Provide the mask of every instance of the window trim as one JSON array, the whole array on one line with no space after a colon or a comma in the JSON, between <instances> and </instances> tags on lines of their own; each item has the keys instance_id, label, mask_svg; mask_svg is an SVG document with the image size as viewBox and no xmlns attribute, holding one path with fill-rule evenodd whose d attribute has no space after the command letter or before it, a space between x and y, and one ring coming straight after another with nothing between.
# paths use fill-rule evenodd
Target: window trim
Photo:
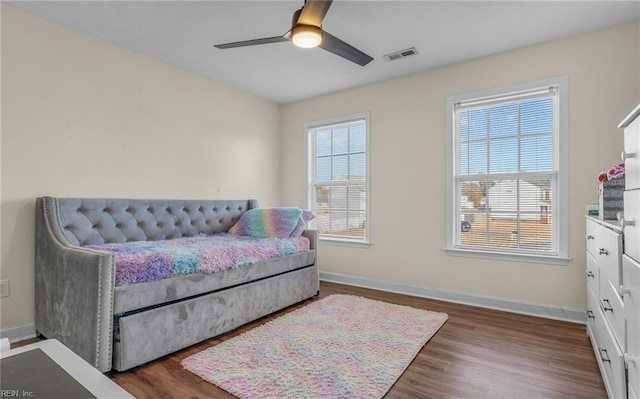
<instances>
[{"instance_id":1,"label":"window trim","mask_svg":"<svg viewBox=\"0 0 640 399\"><path fill-rule=\"evenodd\" d=\"M446 123L447 133L446 226L445 253L453 255L549 264L567 264L569 257L568 249L569 219L568 196L568 135L569 131L568 86L568 77L566 75L557 77L504 86L470 93L448 96L446 100ZM557 228L557 255L549 255L501 251L493 249L481 249L457 248L455 241L456 233L455 229L457 218L456 212L455 183L454 175L456 158L453 154L456 150L455 113L455 104L461 102L508 96L518 93L527 92L552 86L557 86L558 105L557 134L553 139L554 145L557 149L557 163L558 167L557 180Z\"/></svg>"},{"instance_id":2,"label":"window trim","mask_svg":"<svg viewBox=\"0 0 640 399\"><path fill-rule=\"evenodd\" d=\"M324 243L349 246L355 246L359 247L371 245L370 237L372 225L370 215L371 204L370 187L370 112L366 111L342 116L308 122L304 126L304 164L305 170L304 177L304 202L308 209L313 209L312 203L313 193L313 173L316 169L310 163L314 156L310 140L311 130L333 125L353 122L359 120L364 120L365 124L365 135L366 139L365 146L366 155L365 160L365 221L364 238L360 239L334 236L328 236L319 234L319 240Z\"/></svg>"}]
</instances>

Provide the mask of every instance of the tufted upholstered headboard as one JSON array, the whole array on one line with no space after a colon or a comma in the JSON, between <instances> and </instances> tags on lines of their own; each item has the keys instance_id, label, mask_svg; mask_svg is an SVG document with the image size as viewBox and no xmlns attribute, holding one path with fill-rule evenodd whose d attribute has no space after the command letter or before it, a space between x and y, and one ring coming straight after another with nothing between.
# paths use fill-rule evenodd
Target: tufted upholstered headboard
<instances>
[{"instance_id":1,"label":"tufted upholstered headboard","mask_svg":"<svg viewBox=\"0 0 640 399\"><path fill-rule=\"evenodd\" d=\"M193 236L201 233L210 234L226 232L246 210L259 207L256 200L161 200L127 199L67 198L39 197L36 205L43 214L54 234L64 241L68 240L68 244L79 246L132 241L152 241Z\"/></svg>"}]
</instances>

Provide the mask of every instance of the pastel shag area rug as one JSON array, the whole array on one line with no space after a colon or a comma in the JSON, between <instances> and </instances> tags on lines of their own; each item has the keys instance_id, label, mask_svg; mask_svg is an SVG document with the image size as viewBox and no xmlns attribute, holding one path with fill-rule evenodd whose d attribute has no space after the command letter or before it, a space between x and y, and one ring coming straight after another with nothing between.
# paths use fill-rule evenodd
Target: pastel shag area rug
<instances>
[{"instance_id":1,"label":"pastel shag area rug","mask_svg":"<svg viewBox=\"0 0 640 399\"><path fill-rule=\"evenodd\" d=\"M241 399L266 398L381 398L402 374L420 350L447 320L448 314L418 309L349 295L332 295L287 314L187 358L181 362L184 368Z\"/></svg>"}]
</instances>

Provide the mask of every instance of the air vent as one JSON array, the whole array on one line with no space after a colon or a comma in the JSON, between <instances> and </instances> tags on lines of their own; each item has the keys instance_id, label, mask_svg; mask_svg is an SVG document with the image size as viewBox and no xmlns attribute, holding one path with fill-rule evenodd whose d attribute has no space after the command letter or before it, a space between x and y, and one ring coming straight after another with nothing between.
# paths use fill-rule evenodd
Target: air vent
<instances>
[{"instance_id":1,"label":"air vent","mask_svg":"<svg viewBox=\"0 0 640 399\"><path fill-rule=\"evenodd\" d=\"M394 61L399 59L404 58L418 54L417 50L413 47L407 49L387 54L383 56L385 60L390 61Z\"/></svg>"}]
</instances>

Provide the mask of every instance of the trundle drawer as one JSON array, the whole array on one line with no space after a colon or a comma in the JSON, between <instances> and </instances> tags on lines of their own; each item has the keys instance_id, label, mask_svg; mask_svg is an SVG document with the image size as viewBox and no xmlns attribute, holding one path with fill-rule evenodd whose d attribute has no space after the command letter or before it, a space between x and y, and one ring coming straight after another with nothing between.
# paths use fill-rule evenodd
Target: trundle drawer
<instances>
[{"instance_id":1,"label":"trundle drawer","mask_svg":"<svg viewBox=\"0 0 640 399\"><path fill-rule=\"evenodd\" d=\"M640 190L630 190L624 192L624 216L625 224L624 228L625 242L625 253L637 261L640 261Z\"/></svg>"},{"instance_id":2,"label":"trundle drawer","mask_svg":"<svg viewBox=\"0 0 640 399\"><path fill-rule=\"evenodd\" d=\"M628 339L626 348L628 376L628 384L630 388L630 399L632 390L636 395L640 393L640 340L637 338L640 337L640 264L627 256L623 256L623 270L625 278L622 290L624 293L623 297L627 322L627 335Z\"/></svg>"},{"instance_id":3,"label":"trundle drawer","mask_svg":"<svg viewBox=\"0 0 640 399\"><path fill-rule=\"evenodd\" d=\"M626 348L626 327L625 320L624 305L618 293L618 286L614 287L610 280L604 278L600 280L600 286L599 303L605 317L609 324L617 342L621 348Z\"/></svg>"},{"instance_id":4,"label":"trundle drawer","mask_svg":"<svg viewBox=\"0 0 640 399\"><path fill-rule=\"evenodd\" d=\"M228 289L122 317L119 321L119 340L114 341L113 368L119 371L126 370L210 338L232 330L247 323L301 301L316 294L318 290L317 266L313 266Z\"/></svg>"}]
</instances>

